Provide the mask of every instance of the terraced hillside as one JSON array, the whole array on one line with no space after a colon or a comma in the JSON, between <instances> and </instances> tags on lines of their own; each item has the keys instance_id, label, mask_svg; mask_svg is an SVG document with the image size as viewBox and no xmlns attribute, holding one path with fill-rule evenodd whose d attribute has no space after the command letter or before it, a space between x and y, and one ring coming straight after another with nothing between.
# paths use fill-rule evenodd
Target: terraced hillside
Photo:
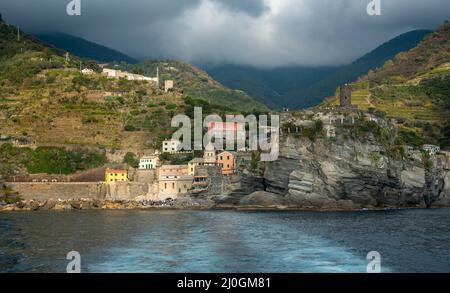
<instances>
[{"instance_id":1,"label":"terraced hillside","mask_svg":"<svg viewBox=\"0 0 450 293\"><path fill-rule=\"evenodd\" d=\"M447 147L450 110L450 23L446 22L433 33L427 36L418 46L407 52L398 54L394 60L387 61L383 68L370 72L365 76L361 77L358 81L351 84L353 91L353 103L363 110L374 112L381 116L397 118L400 123L400 131L407 133L406 137L414 137L418 141L424 141L440 143ZM326 101L324 105L338 105L337 91L336 96Z\"/></svg>"},{"instance_id":2,"label":"terraced hillside","mask_svg":"<svg viewBox=\"0 0 450 293\"><path fill-rule=\"evenodd\" d=\"M222 115L226 113L240 113L245 109L252 109L259 106L250 100L236 100L232 103L236 108L231 107L229 103L209 103L209 101L220 102L220 93L229 91L211 79L206 80L201 72L180 63L167 70L160 63L162 79L175 79L175 90L165 94L163 89L145 81L129 81L125 79L109 79L101 73L101 69L95 61L78 58L72 55L67 59L64 51L47 45L33 37L20 32L19 38L15 27L6 24L0 19L0 177L21 173L25 170L34 173L45 172L66 174L99 166L108 162L121 162L127 153L139 154L148 153L160 147L162 139L169 138L175 129L170 126L172 117L179 113L192 114L195 106L203 107L204 115L215 113ZM80 60L84 66L94 70L91 75L83 75L80 71ZM170 76L166 75L169 70L175 72ZM153 72L148 76L154 76Z\"/></svg>"},{"instance_id":3,"label":"terraced hillside","mask_svg":"<svg viewBox=\"0 0 450 293\"><path fill-rule=\"evenodd\" d=\"M168 60L163 61L155 60L147 60L136 64L119 64L123 69L146 74L150 76L154 76L158 67L162 83L166 80L174 80L177 88L182 89L184 94L193 97L207 101L212 103L246 111L259 110L265 111L269 109L261 103L254 100L242 91L229 89L225 87L214 79L204 71L190 64L178 61Z\"/></svg>"}]
</instances>

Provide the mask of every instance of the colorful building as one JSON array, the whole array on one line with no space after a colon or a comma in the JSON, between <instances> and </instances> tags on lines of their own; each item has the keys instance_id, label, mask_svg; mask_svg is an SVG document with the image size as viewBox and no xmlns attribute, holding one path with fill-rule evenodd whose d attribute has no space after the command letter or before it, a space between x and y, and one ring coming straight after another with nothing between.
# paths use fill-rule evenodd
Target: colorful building
<instances>
[{"instance_id":1,"label":"colorful building","mask_svg":"<svg viewBox=\"0 0 450 293\"><path fill-rule=\"evenodd\" d=\"M204 165L204 159L202 158L195 158L188 163L189 171L189 175L194 175L197 167L200 166Z\"/></svg>"},{"instance_id":2,"label":"colorful building","mask_svg":"<svg viewBox=\"0 0 450 293\"><path fill-rule=\"evenodd\" d=\"M128 172L127 170L119 169L115 169L107 168L105 171L105 181L108 182L124 182L128 181Z\"/></svg>"},{"instance_id":3,"label":"colorful building","mask_svg":"<svg viewBox=\"0 0 450 293\"><path fill-rule=\"evenodd\" d=\"M217 163L221 166L222 170L222 174L226 175L230 175L235 173L235 159L236 157L234 153L229 151L225 151L220 153L217 155Z\"/></svg>"},{"instance_id":4,"label":"colorful building","mask_svg":"<svg viewBox=\"0 0 450 293\"><path fill-rule=\"evenodd\" d=\"M245 123L231 122L209 122L208 125L208 129L207 129L209 137L215 137L230 138L232 137L236 139L237 135L238 132L245 133Z\"/></svg>"}]
</instances>

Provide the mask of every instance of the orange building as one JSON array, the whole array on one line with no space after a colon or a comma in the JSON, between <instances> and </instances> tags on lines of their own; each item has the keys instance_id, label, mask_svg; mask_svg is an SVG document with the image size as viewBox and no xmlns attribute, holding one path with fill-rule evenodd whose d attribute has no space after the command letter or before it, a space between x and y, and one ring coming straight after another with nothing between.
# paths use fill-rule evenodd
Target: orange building
<instances>
[{"instance_id":1,"label":"orange building","mask_svg":"<svg viewBox=\"0 0 450 293\"><path fill-rule=\"evenodd\" d=\"M238 132L242 132L245 133L245 125L244 123L232 122L209 122L208 125L208 134L212 137L224 137L222 138L236 137Z\"/></svg>"},{"instance_id":2,"label":"orange building","mask_svg":"<svg viewBox=\"0 0 450 293\"><path fill-rule=\"evenodd\" d=\"M221 166L222 170L222 174L227 175L234 174L235 172L235 160L236 156L233 152L225 151L223 152L218 154L217 157L217 163Z\"/></svg>"}]
</instances>

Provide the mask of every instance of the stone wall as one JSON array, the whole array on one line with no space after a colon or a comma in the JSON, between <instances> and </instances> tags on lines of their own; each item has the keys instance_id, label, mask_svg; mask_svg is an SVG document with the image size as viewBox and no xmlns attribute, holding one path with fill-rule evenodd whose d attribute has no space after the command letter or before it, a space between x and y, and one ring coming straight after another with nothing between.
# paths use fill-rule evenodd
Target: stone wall
<instances>
[{"instance_id":1,"label":"stone wall","mask_svg":"<svg viewBox=\"0 0 450 293\"><path fill-rule=\"evenodd\" d=\"M5 184L16 192L25 200L35 200L44 201L50 199L62 199L62 200L77 199L134 200L138 200L142 199L151 200L159 200L157 185L153 184L132 182L126 182L106 183L102 182L82 183L71 182L49 183L10 182Z\"/></svg>"},{"instance_id":2,"label":"stone wall","mask_svg":"<svg viewBox=\"0 0 450 293\"><path fill-rule=\"evenodd\" d=\"M18 183L9 182L5 185L18 192L21 197L26 200L46 200L51 198L56 199L77 199L86 198L101 199L105 198L105 187L104 183L32 183Z\"/></svg>"}]
</instances>

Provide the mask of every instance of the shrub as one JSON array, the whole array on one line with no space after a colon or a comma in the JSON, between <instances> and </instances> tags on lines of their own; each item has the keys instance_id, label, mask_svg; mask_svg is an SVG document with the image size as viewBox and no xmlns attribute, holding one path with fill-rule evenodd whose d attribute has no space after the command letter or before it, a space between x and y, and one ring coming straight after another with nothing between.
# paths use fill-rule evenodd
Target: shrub
<instances>
[{"instance_id":1,"label":"shrub","mask_svg":"<svg viewBox=\"0 0 450 293\"><path fill-rule=\"evenodd\" d=\"M139 166L139 161L136 157L134 153L130 152L128 152L124 157L123 162L133 167L134 168L138 168Z\"/></svg>"},{"instance_id":2,"label":"shrub","mask_svg":"<svg viewBox=\"0 0 450 293\"><path fill-rule=\"evenodd\" d=\"M127 131L131 132L136 131L136 128L132 125L125 125L124 130Z\"/></svg>"}]
</instances>

